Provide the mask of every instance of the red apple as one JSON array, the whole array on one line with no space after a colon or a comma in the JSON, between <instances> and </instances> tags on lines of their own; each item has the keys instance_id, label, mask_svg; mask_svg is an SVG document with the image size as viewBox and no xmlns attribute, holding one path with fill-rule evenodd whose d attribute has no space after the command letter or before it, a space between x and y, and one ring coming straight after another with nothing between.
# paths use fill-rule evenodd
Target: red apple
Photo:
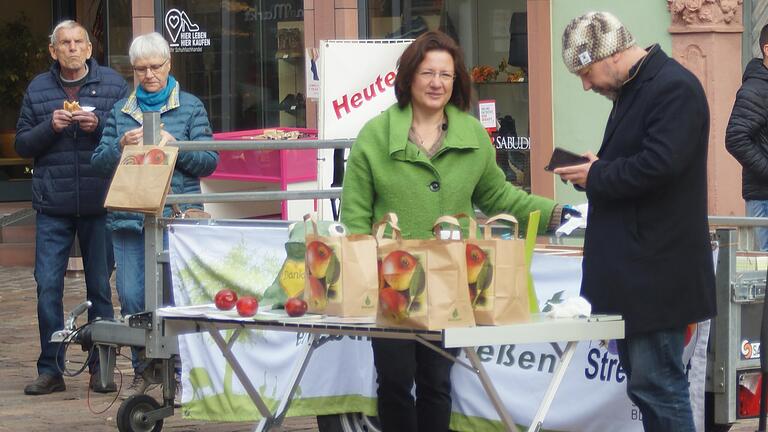
<instances>
[{"instance_id":1,"label":"red apple","mask_svg":"<svg viewBox=\"0 0 768 432\"><path fill-rule=\"evenodd\" d=\"M397 250L392 252L385 257L382 263L382 271L383 277L389 286L399 291L407 290L409 288L411 279L418 262L411 254L401 250Z\"/></svg>"},{"instance_id":2,"label":"red apple","mask_svg":"<svg viewBox=\"0 0 768 432\"><path fill-rule=\"evenodd\" d=\"M329 246L319 241L314 241L307 244L306 255L306 262L310 274L316 278L321 279L325 277L333 252Z\"/></svg>"},{"instance_id":3,"label":"red apple","mask_svg":"<svg viewBox=\"0 0 768 432\"><path fill-rule=\"evenodd\" d=\"M236 307L239 315L245 317L250 317L256 314L258 307L258 301L255 297L249 296L244 296L237 300Z\"/></svg>"},{"instance_id":4,"label":"red apple","mask_svg":"<svg viewBox=\"0 0 768 432\"><path fill-rule=\"evenodd\" d=\"M228 289L222 289L216 293L214 301L217 308L221 310L231 310L235 305L238 300L238 297L234 290Z\"/></svg>"},{"instance_id":5,"label":"red apple","mask_svg":"<svg viewBox=\"0 0 768 432\"><path fill-rule=\"evenodd\" d=\"M486 253L475 244L466 244L466 255L467 267L468 283L473 284L477 282L478 276L486 260Z\"/></svg>"},{"instance_id":6,"label":"red apple","mask_svg":"<svg viewBox=\"0 0 768 432\"><path fill-rule=\"evenodd\" d=\"M392 288L385 288L379 291L379 295L380 307L385 316L393 319L398 320L406 316L407 296Z\"/></svg>"},{"instance_id":7,"label":"red apple","mask_svg":"<svg viewBox=\"0 0 768 432\"><path fill-rule=\"evenodd\" d=\"M292 317L298 317L303 315L307 312L308 304L303 299L295 298L289 298L285 304L285 309L288 315Z\"/></svg>"},{"instance_id":8,"label":"red apple","mask_svg":"<svg viewBox=\"0 0 768 432\"><path fill-rule=\"evenodd\" d=\"M158 148L155 148L148 151L144 156L143 163L149 165L160 165L165 164L166 160L166 156L164 151Z\"/></svg>"}]
</instances>

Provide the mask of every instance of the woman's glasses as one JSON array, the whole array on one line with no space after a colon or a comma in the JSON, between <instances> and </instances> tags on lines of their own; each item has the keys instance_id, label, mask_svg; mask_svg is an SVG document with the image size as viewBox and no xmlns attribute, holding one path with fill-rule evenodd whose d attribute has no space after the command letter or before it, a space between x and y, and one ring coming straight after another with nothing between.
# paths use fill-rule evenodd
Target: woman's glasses
<instances>
[{"instance_id":1,"label":"woman's glasses","mask_svg":"<svg viewBox=\"0 0 768 432\"><path fill-rule=\"evenodd\" d=\"M168 61L168 59L161 64L157 65L141 66L134 66L133 69L134 72L140 75L146 75L149 70L150 70L154 73L152 74L157 74L164 66Z\"/></svg>"},{"instance_id":2,"label":"woman's glasses","mask_svg":"<svg viewBox=\"0 0 768 432\"><path fill-rule=\"evenodd\" d=\"M424 71L417 72L417 76L422 80L426 82L432 81L436 77L440 79L443 83L447 83L451 82L455 79L455 75L449 72L444 72L428 70L422 70Z\"/></svg>"}]
</instances>

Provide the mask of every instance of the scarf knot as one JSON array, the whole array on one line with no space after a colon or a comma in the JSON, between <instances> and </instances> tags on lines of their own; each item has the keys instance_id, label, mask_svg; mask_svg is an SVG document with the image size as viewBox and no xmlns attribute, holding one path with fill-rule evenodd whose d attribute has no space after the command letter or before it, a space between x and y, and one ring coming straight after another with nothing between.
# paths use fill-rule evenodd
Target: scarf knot
<instances>
[{"instance_id":1,"label":"scarf knot","mask_svg":"<svg viewBox=\"0 0 768 432\"><path fill-rule=\"evenodd\" d=\"M138 86L136 93L137 102L142 112L153 111L160 111L161 109L167 102L173 89L176 85L176 79L171 75L169 75L167 84L163 89L156 92L147 92L142 86Z\"/></svg>"}]
</instances>

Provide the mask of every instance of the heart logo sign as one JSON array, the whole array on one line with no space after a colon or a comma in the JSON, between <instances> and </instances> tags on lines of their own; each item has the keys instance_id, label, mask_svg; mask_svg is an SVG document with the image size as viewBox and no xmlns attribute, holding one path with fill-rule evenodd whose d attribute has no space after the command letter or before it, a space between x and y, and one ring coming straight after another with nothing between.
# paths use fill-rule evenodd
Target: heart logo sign
<instances>
[{"instance_id":1,"label":"heart logo sign","mask_svg":"<svg viewBox=\"0 0 768 432\"><path fill-rule=\"evenodd\" d=\"M173 43L177 43L178 37L180 32L182 28L182 14L179 10L175 9L171 9L166 13L165 20L165 25L170 37L171 37Z\"/></svg>"}]
</instances>

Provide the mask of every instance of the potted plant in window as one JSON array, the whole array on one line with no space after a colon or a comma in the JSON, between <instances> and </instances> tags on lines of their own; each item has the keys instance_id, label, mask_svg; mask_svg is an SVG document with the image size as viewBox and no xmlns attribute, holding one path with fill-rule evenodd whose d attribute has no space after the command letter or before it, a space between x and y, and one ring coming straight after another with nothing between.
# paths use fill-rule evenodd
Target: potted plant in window
<instances>
[{"instance_id":1,"label":"potted plant in window","mask_svg":"<svg viewBox=\"0 0 768 432\"><path fill-rule=\"evenodd\" d=\"M10 20L0 25L0 56L3 60L0 65L0 157L18 157L13 149L13 143L15 135L15 119L18 114L26 88L33 77L43 71L47 64L46 39L34 35L29 25L29 19L24 14L20 14L15 20Z\"/></svg>"}]
</instances>

